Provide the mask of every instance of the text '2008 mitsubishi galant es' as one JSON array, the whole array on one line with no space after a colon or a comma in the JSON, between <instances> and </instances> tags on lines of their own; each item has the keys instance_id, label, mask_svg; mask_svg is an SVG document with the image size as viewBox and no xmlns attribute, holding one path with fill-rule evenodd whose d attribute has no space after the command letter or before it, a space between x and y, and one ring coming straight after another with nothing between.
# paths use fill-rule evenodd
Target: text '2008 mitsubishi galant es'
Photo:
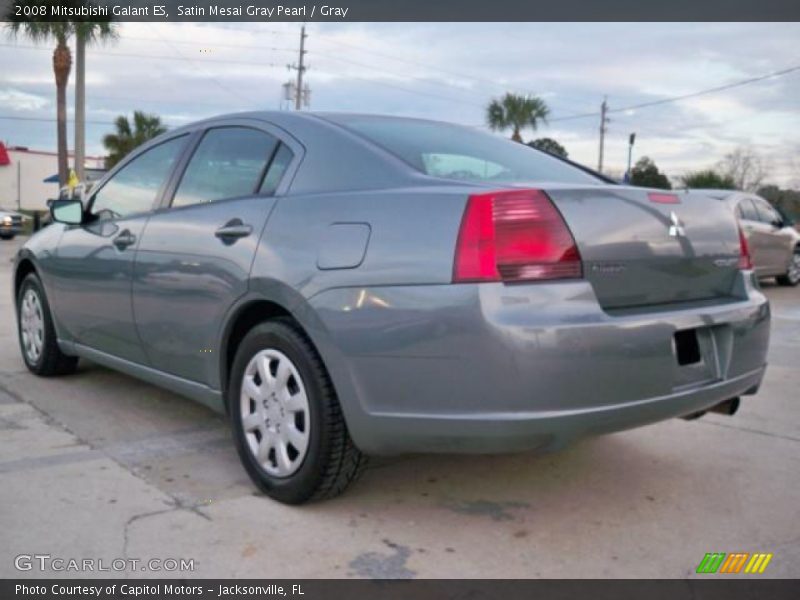
<instances>
[{"instance_id":1,"label":"text '2008 mitsubishi galant es'","mask_svg":"<svg viewBox=\"0 0 800 600\"><path fill-rule=\"evenodd\" d=\"M218 117L171 131L139 148L100 181L85 201L59 200L51 206L55 223L33 236L16 256L14 285L22 353L29 369L40 376L70 373L82 357L183 394L229 414L240 458L254 482L271 496L289 504L338 494L357 476L367 455L413 452L491 452L556 448L582 437L715 410L732 413L742 395L756 393L764 374L770 322L769 304L756 285L746 242L731 211L701 194L665 192L621 186L524 145L464 127L415 119L337 114L248 113Z\"/></svg>"}]
</instances>

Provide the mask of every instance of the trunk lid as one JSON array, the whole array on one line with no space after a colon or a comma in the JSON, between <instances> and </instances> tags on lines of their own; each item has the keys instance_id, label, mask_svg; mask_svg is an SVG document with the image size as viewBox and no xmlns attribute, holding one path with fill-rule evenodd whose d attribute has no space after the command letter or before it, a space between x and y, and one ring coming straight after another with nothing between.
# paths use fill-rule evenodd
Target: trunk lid
<instances>
[{"instance_id":1,"label":"trunk lid","mask_svg":"<svg viewBox=\"0 0 800 600\"><path fill-rule=\"evenodd\" d=\"M543 187L563 216L575 239L583 261L584 277L591 282L600 303L605 309L618 309L732 297L737 274L740 245L736 219L724 203L696 193L675 192L618 186L571 187L554 185Z\"/></svg>"}]
</instances>

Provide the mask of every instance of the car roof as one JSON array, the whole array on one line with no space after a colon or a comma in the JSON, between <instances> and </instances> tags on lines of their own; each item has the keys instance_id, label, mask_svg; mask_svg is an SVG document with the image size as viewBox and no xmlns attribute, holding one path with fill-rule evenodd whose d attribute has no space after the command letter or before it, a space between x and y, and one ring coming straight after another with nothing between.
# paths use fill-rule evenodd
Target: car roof
<instances>
[{"instance_id":1,"label":"car roof","mask_svg":"<svg viewBox=\"0 0 800 600\"><path fill-rule=\"evenodd\" d=\"M747 194L739 190L721 189L688 188L687 191L694 193L703 194L712 198L722 200L738 194Z\"/></svg>"}]
</instances>

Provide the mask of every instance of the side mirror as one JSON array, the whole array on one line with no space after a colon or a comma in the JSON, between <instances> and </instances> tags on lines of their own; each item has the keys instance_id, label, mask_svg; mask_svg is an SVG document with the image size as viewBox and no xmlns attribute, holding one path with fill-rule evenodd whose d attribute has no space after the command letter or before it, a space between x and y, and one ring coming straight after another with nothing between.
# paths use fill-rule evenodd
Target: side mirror
<instances>
[{"instance_id":1,"label":"side mirror","mask_svg":"<svg viewBox=\"0 0 800 600\"><path fill-rule=\"evenodd\" d=\"M778 217L778 218L773 219L772 224L774 227L779 228L779 229L784 227L785 225L783 219Z\"/></svg>"},{"instance_id":2,"label":"side mirror","mask_svg":"<svg viewBox=\"0 0 800 600\"><path fill-rule=\"evenodd\" d=\"M50 211L53 221L73 225L80 225L83 221L83 205L81 201L69 199L63 200L53 200L50 206Z\"/></svg>"}]
</instances>

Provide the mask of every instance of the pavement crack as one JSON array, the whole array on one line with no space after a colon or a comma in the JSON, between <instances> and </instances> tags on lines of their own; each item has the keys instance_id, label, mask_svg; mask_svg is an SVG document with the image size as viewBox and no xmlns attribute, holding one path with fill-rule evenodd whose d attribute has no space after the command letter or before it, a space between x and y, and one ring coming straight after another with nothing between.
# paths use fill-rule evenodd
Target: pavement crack
<instances>
[{"instance_id":1,"label":"pavement crack","mask_svg":"<svg viewBox=\"0 0 800 600\"><path fill-rule=\"evenodd\" d=\"M169 508L156 511L150 511L133 515L125 523L123 529L123 538L122 557L128 560L128 552L130 527L136 522L147 518L172 512L179 509L176 505Z\"/></svg>"},{"instance_id":2,"label":"pavement crack","mask_svg":"<svg viewBox=\"0 0 800 600\"><path fill-rule=\"evenodd\" d=\"M186 511L196 515L206 520L211 521L211 517L200 510L197 505L187 504L182 502L176 498L172 497L168 504L168 508L152 511L148 511L135 514L127 519L123 527L123 538L122 557L128 559L128 548L130 540L130 529L133 524L145 519L178 511Z\"/></svg>"}]
</instances>

